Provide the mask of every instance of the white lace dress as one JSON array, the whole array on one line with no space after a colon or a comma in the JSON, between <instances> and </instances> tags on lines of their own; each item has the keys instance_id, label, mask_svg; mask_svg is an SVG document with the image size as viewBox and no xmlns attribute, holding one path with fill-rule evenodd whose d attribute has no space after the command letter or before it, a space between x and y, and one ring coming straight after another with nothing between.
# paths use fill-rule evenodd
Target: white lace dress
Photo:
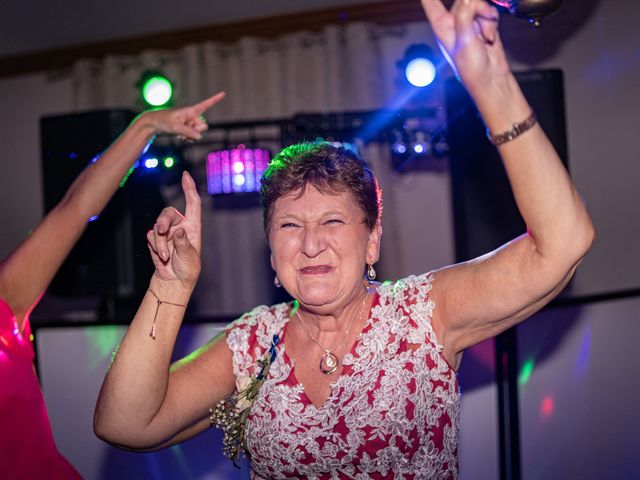
<instances>
[{"instance_id":1,"label":"white lace dress","mask_svg":"<svg viewBox=\"0 0 640 480\"><path fill-rule=\"evenodd\" d=\"M343 357L343 372L332 385L331 394L321 408L314 406L295 377L293 361L287 356L283 342L277 346L277 355L247 419L247 444L252 468L257 478L273 479L294 478L325 479L412 479L457 478L458 467L457 458L459 403L459 389L455 373L443 358L431 325L431 317L435 304L429 297L433 275L425 274L378 286L368 320L350 352ZM228 328L227 342L233 353L233 367L236 378L256 376L258 368L257 362L269 349L274 335L284 338L291 304L280 304L271 307L261 306L246 314Z\"/></svg>"}]
</instances>

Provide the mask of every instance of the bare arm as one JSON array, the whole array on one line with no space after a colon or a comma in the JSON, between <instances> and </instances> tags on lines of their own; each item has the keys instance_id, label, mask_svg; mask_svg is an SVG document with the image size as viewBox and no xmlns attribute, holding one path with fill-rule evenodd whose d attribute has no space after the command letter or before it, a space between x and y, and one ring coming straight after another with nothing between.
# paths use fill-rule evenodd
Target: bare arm
<instances>
[{"instance_id":1,"label":"bare arm","mask_svg":"<svg viewBox=\"0 0 640 480\"><path fill-rule=\"evenodd\" d=\"M156 133L177 133L196 140L207 127L199 117L204 110L221 99L224 94L218 94L194 106L175 110L151 111L140 114L118 139L101 156L98 161L88 166L73 183L59 204L46 216L29 237L22 242L13 253L0 264L0 296L10 304L21 326L24 317L35 305L86 226L89 218L101 212L118 187L130 167L139 157L143 148Z\"/></svg>"},{"instance_id":2,"label":"bare arm","mask_svg":"<svg viewBox=\"0 0 640 480\"><path fill-rule=\"evenodd\" d=\"M160 326L155 341L149 337L149 324L155 310L156 300L148 295L143 302L120 347L113 364L106 377L99 395L94 416L94 430L100 438L119 447L139 451L156 450L188 439L209 427L209 409L226 395L233 393L236 384L232 369L231 353L222 334L193 354L170 366L170 358L183 315L169 307L166 313L159 313L157 321Z\"/></svg>"},{"instance_id":3,"label":"bare arm","mask_svg":"<svg viewBox=\"0 0 640 480\"><path fill-rule=\"evenodd\" d=\"M125 336L101 389L94 416L94 430L99 437L111 443L131 449L144 450L159 448L187 438L207 427L208 409L224 396L233 392L235 383L232 367L232 354L221 335L193 355L170 368L170 361L176 338L184 313L184 308L190 297L200 271L201 229L200 199L193 181L186 172L181 180L187 203L184 216L172 208L164 209L147 237L152 259L156 268L147 293ZM165 303L159 305L156 296Z\"/></svg>"},{"instance_id":4,"label":"bare arm","mask_svg":"<svg viewBox=\"0 0 640 480\"><path fill-rule=\"evenodd\" d=\"M559 157L541 127L537 125L515 139L500 146L499 150L520 212L526 223L528 231L494 252L474 260L440 270L434 283L433 298L437 305L434 324L445 347L445 354L452 363L457 364L463 350L514 325L544 306L566 285L577 265L590 247L594 237L594 230L588 213ZM482 0L457 0L450 11L446 10L440 0L422 0L423 6L441 46L447 53L491 132L500 133L509 130L513 124L525 120L532 112L509 68L497 29L498 12Z\"/></svg>"}]
</instances>

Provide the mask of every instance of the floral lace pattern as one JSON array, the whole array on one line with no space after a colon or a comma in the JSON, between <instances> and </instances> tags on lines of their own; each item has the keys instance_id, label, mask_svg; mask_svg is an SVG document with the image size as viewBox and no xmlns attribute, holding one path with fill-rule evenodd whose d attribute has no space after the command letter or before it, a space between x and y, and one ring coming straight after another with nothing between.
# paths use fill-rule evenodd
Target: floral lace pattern
<instances>
[{"instance_id":1,"label":"floral lace pattern","mask_svg":"<svg viewBox=\"0 0 640 480\"><path fill-rule=\"evenodd\" d=\"M433 274L423 274L380 286L369 317L352 351L343 357L343 372L332 385L331 394L323 406L317 408L304 393L304 388L295 377L293 364L282 344L247 420L247 447L251 454L251 466L258 478L363 479L393 478L412 479L457 478L458 469L457 458L459 403L459 390L455 374L443 357L431 325L431 317L435 304L429 297ZM259 306L232 324L227 333L227 342L233 353L233 367L236 378L256 375L257 362L268 350L274 335L283 336L290 305L281 304L271 307Z\"/></svg>"}]
</instances>

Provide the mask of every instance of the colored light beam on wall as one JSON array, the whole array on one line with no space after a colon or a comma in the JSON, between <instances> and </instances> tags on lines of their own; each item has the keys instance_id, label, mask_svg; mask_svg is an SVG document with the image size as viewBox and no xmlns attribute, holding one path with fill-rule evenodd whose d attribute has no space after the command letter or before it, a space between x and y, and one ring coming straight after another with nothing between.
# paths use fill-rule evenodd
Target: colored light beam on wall
<instances>
[{"instance_id":1,"label":"colored light beam on wall","mask_svg":"<svg viewBox=\"0 0 640 480\"><path fill-rule=\"evenodd\" d=\"M530 379L535 366L535 359L530 357L524 364L521 369L518 382L520 387L522 387L526 385Z\"/></svg>"},{"instance_id":2,"label":"colored light beam on wall","mask_svg":"<svg viewBox=\"0 0 640 480\"><path fill-rule=\"evenodd\" d=\"M103 368L105 359L110 359L113 352L120 342L121 338L124 333L122 327L116 326L102 326L97 328L85 329L85 333L88 344L88 361L91 369Z\"/></svg>"},{"instance_id":3,"label":"colored light beam on wall","mask_svg":"<svg viewBox=\"0 0 640 480\"><path fill-rule=\"evenodd\" d=\"M182 478L190 480L196 478L192 472L188 462L182 450L180 445L173 445L171 448L172 453L173 453L182 473Z\"/></svg>"},{"instance_id":4,"label":"colored light beam on wall","mask_svg":"<svg viewBox=\"0 0 640 480\"><path fill-rule=\"evenodd\" d=\"M576 365L576 373L579 377L583 377L586 373L588 367L592 344L592 331L589 325L585 330L583 335L579 353L577 358Z\"/></svg>"},{"instance_id":5,"label":"colored light beam on wall","mask_svg":"<svg viewBox=\"0 0 640 480\"><path fill-rule=\"evenodd\" d=\"M546 419L550 417L553 413L554 409L554 401L552 395L546 395L542 401L540 410L541 418Z\"/></svg>"}]
</instances>

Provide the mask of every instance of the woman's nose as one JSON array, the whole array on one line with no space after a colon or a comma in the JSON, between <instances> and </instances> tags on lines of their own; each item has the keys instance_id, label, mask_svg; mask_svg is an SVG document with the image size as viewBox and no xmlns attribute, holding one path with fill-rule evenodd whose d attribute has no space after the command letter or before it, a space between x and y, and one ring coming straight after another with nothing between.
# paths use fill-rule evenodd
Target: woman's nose
<instances>
[{"instance_id":1,"label":"woman's nose","mask_svg":"<svg viewBox=\"0 0 640 480\"><path fill-rule=\"evenodd\" d=\"M325 249L326 243L322 230L317 223L305 225L303 234L302 245L302 252L309 257L315 257Z\"/></svg>"}]
</instances>

